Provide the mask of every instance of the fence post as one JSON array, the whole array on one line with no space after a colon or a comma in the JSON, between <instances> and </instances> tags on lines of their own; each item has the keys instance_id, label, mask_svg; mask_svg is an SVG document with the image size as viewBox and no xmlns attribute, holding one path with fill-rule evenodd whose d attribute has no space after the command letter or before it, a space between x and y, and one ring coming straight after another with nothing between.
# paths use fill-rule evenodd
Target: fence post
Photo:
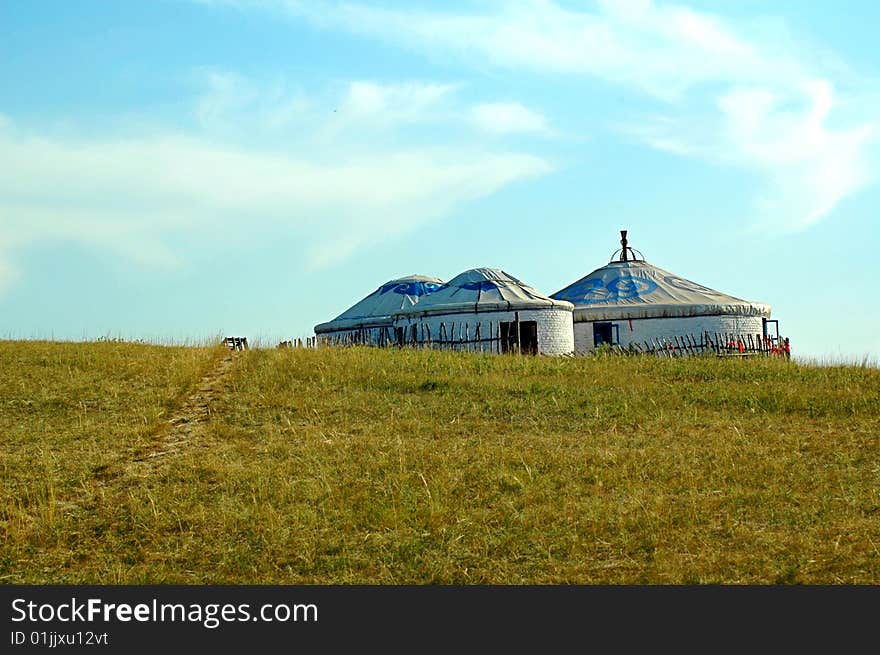
<instances>
[{"instance_id":1,"label":"fence post","mask_svg":"<svg viewBox=\"0 0 880 655\"><path fill-rule=\"evenodd\" d=\"M516 336L517 354L521 354L520 331L520 322L519 313L517 310L515 313L516 332Z\"/></svg>"}]
</instances>

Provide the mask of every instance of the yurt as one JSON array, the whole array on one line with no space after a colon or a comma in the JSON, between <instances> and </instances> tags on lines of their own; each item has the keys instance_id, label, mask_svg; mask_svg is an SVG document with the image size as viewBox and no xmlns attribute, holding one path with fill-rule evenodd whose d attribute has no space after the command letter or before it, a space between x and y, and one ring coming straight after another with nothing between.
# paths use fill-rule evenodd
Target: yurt
<instances>
[{"instance_id":1,"label":"yurt","mask_svg":"<svg viewBox=\"0 0 880 655\"><path fill-rule=\"evenodd\" d=\"M400 311L415 306L420 299L440 289L443 281L437 278L419 275L411 275L386 282L372 293L331 321L317 325L314 330L319 340L329 343L358 343L372 345L384 345L393 339L392 324L392 316Z\"/></svg>"},{"instance_id":2,"label":"yurt","mask_svg":"<svg viewBox=\"0 0 880 655\"><path fill-rule=\"evenodd\" d=\"M563 300L555 300L541 293L500 269L476 268L461 273L433 293L422 298L420 302L397 313L393 319L398 343L427 343L444 348L492 352L518 352L534 354L559 355L573 353L572 304Z\"/></svg>"},{"instance_id":3,"label":"yurt","mask_svg":"<svg viewBox=\"0 0 880 655\"><path fill-rule=\"evenodd\" d=\"M640 252L629 247L625 231L621 231L621 249L614 253L609 263L552 295L554 299L572 302L575 308L573 313L575 352L588 352L604 344L623 346L664 343L677 337L699 339L709 336L714 342L716 335L767 337L767 325L771 310L768 305L736 298L678 276L647 262Z\"/></svg>"}]
</instances>

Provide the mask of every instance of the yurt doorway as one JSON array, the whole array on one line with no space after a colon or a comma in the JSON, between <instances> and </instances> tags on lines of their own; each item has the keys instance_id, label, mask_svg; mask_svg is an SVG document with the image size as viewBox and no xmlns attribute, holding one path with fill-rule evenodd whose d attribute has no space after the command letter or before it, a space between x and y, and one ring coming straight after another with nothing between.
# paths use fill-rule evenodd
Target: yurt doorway
<instances>
[{"instance_id":1,"label":"yurt doorway","mask_svg":"<svg viewBox=\"0 0 880 655\"><path fill-rule=\"evenodd\" d=\"M615 345L619 343L619 325L609 322L598 322L593 324L594 338L594 346L598 347L604 344Z\"/></svg>"},{"instance_id":2,"label":"yurt doorway","mask_svg":"<svg viewBox=\"0 0 880 655\"><path fill-rule=\"evenodd\" d=\"M519 336L520 352L527 354L536 355L538 351L537 326L537 321L519 321ZM501 353L516 352L517 346L517 323L513 321L500 323L501 335Z\"/></svg>"}]
</instances>

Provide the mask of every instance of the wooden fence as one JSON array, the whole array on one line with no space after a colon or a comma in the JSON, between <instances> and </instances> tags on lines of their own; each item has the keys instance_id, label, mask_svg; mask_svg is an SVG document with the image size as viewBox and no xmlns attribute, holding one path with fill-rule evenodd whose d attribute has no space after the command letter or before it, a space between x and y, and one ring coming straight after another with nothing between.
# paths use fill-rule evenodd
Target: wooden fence
<instances>
[{"instance_id":1,"label":"wooden fence","mask_svg":"<svg viewBox=\"0 0 880 655\"><path fill-rule=\"evenodd\" d=\"M502 334L501 322L489 323L488 335L482 333L480 322L473 326L466 322L452 322L448 325L444 322L439 325L434 333L428 323L417 323L395 329L390 327L363 329L332 337L320 336L281 341L277 348L316 348L326 346L349 346L366 345L385 347L449 350L496 353L520 351L516 323L508 322L509 334ZM705 332L700 335L680 335L653 339L622 345L618 344L602 346L590 354L647 355L670 358L712 354L721 357L787 356L779 341L759 334L715 333Z\"/></svg>"},{"instance_id":2,"label":"wooden fence","mask_svg":"<svg viewBox=\"0 0 880 655\"><path fill-rule=\"evenodd\" d=\"M507 334L502 334L502 322L488 322L488 335L483 330L485 322L473 324L465 321L459 322L454 321L449 323L442 322L433 329L429 323L414 323L403 327L393 328L389 326L348 331L344 334L332 336L319 336L303 339L296 339L279 342L278 348L314 348L327 345L344 346L370 345L380 347L388 347L447 350L463 350L477 352L497 353L510 351L518 353L520 341L516 321L504 322L507 326Z\"/></svg>"},{"instance_id":3,"label":"wooden fence","mask_svg":"<svg viewBox=\"0 0 880 655\"><path fill-rule=\"evenodd\" d=\"M625 346L617 344L600 349L600 352L606 352L611 354L630 355L646 354L661 357L682 357L711 354L721 357L787 356L779 342L759 334L716 333L704 332L699 337L692 335L684 335L652 339L640 342L632 342Z\"/></svg>"},{"instance_id":4,"label":"wooden fence","mask_svg":"<svg viewBox=\"0 0 880 655\"><path fill-rule=\"evenodd\" d=\"M249 347L247 337L226 337L224 340L224 344L231 350L235 351L239 351L248 350Z\"/></svg>"},{"instance_id":5,"label":"wooden fence","mask_svg":"<svg viewBox=\"0 0 880 655\"><path fill-rule=\"evenodd\" d=\"M418 323L399 328L393 331L389 327L383 336L384 345L422 349L455 350L497 353L502 351L502 332L500 322L488 324L488 336L482 332L482 323L471 324L467 322L452 322L448 325L443 321L436 328L436 332L432 332L431 325L427 323ZM510 334L506 335L507 342L511 343L517 340L512 329Z\"/></svg>"},{"instance_id":6,"label":"wooden fence","mask_svg":"<svg viewBox=\"0 0 880 655\"><path fill-rule=\"evenodd\" d=\"M318 337L306 337L305 339L301 338L290 340L285 340L278 343L277 348L314 348L318 347Z\"/></svg>"}]
</instances>

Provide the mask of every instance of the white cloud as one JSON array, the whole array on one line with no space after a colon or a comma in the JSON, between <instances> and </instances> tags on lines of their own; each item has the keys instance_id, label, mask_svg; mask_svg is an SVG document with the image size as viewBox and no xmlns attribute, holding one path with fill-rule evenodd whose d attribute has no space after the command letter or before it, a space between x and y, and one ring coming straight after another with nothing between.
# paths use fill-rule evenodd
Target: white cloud
<instances>
[{"instance_id":1,"label":"white cloud","mask_svg":"<svg viewBox=\"0 0 880 655\"><path fill-rule=\"evenodd\" d=\"M186 230L219 232L245 223L250 233L273 223L303 234L311 267L327 266L346 258L359 247L398 235L454 210L465 202L493 193L511 183L547 173L551 167L541 159L524 154L482 151L475 148L415 149L386 152L374 151L368 155L323 161L306 153L283 155L246 149L179 135L76 141L0 133L0 211L4 228L0 241L0 254L47 239L76 242L105 249L154 267L173 267L183 255L168 245L169 238ZM8 258L0 260L0 281L12 282L14 273Z\"/></svg>"},{"instance_id":2,"label":"white cloud","mask_svg":"<svg viewBox=\"0 0 880 655\"><path fill-rule=\"evenodd\" d=\"M826 81L817 79L803 82L799 89L734 88L721 95L717 102L718 112L707 116L694 115L656 120L636 125L624 126L623 130L655 148L759 173L763 181L755 201L754 227L765 232L782 233L803 229L827 216L841 201L875 181L869 154L877 139L877 124L861 123L847 129L830 127L830 115L836 103L834 88Z\"/></svg>"},{"instance_id":3,"label":"white cloud","mask_svg":"<svg viewBox=\"0 0 880 655\"><path fill-rule=\"evenodd\" d=\"M780 80L799 73L802 67L795 57L769 44L755 44L731 29L722 18L679 5L656 4L647 0L602 0L594 11L570 10L550 0L526 0L516 3L492 3L491 10L462 13L408 9L387 9L364 4L351 3L271 1L247 2L214 2L242 7L273 7L323 27L344 29L353 33L374 36L414 50L438 52L466 64L489 65L517 70L544 73L590 75L633 86L665 99L688 90L692 86L721 79Z\"/></svg>"},{"instance_id":4,"label":"white cloud","mask_svg":"<svg viewBox=\"0 0 880 655\"><path fill-rule=\"evenodd\" d=\"M199 77L202 91L194 105L193 113L199 126L208 133L230 138L241 137L251 144L262 136L267 141L276 141L285 134L307 133L325 149L341 143L349 150L371 141L387 144L393 130L415 126L437 126L451 131L464 129L499 135L522 133L546 135L551 133L544 115L517 102L488 102L469 105L462 99L461 84L414 81L388 83L371 80L359 80L328 84L307 94L299 89L292 89L282 80L254 81L232 72L212 71ZM406 138L411 139L416 135L409 131Z\"/></svg>"},{"instance_id":5,"label":"white cloud","mask_svg":"<svg viewBox=\"0 0 880 655\"><path fill-rule=\"evenodd\" d=\"M310 98L298 88L291 88L284 79L276 79L257 83L235 72L212 70L203 73L197 77L202 90L194 105L193 112L199 126L215 135L233 133L242 130L253 136L255 130L271 134L300 127L305 119L317 109Z\"/></svg>"},{"instance_id":6,"label":"white cloud","mask_svg":"<svg viewBox=\"0 0 880 655\"><path fill-rule=\"evenodd\" d=\"M814 57L810 47L800 45L780 22L737 22L678 4L636 0L600 0L593 10L571 9L550 0L528 0L516 3L493 3L468 11L379 8L370 4L272 0L247 3L237 0L238 7L272 7L320 27L371 36L402 47L479 68L490 67L547 76L587 76L624 86L669 104L670 116L645 116L630 120L623 130L652 147L686 156L747 169L764 179L756 203L760 223L771 230L799 230L829 215L841 201L873 181L870 153L876 142L876 121L857 116L878 116L876 97L858 90L865 85L835 57ZM484 108L474 108L471 119L484 127L541 126L515 113ZM820 60L833 62L828 70L815 70ZM842 89L842 82L857 80L856 89Z\"/></svg>"},{"instance_id":7,"label":"white cloud","mask_svg":"<svg viewBox=\"0 0 880 655\"><path fill-rule=\"evenodd\" d=\"M868 158L868 148L876 139L876 127L871 124L862 124L846 129L831 129L828 124L835 100L833 87L825 81L815 80L804 84L800 96L807 106L799 111L786 109L786 97L764 90L736 89L723 96L719 103L723 115L722 148L725 138L734 154L732 158L735 163L749 165L764 172L768 181L767 189L760 199L761 215L766 218L776 216L775 226L783 231L800 229L816 222L832 211L841 200L869 184L874 178Z\"/></svg>"},{"instance_id":8,"label":"white cloud","mask_svg":"<svg viewBox=\"0 0 880 655\"><path fill-rule=\"evenodd\" d=\"M367 80L328 83L307 92L283 79L254 80L229 71L203 71L195 78L202 91L191 105L196 129L189 133L153 127L151 132L83 139L51 137L32 130L26 132L0 114L0 220L0 292L17 281L12 255L25 246L50 240L77 243L114 253L140 265L168 269L185 263L187 255L178 249L181 239L208 232L214 235L233 234L245 223L250 234L283 230L301 235L308 267L330 267L370 244L394 237L450 213L471 200L493 194L508 185L548 173L553 167L543 159L529 154L484 149L475 140L446 129L443 147L437 147L435 130L421 144L417 138L397 138L399 128L417 124L442 123L445 128L468 126L467 108L455 97L457 85L420 82L381 83Z\"/></svg>"},{"instance_id":9,"label":"white cloud","mask_svg":"<svg viewBox=\"0 0 880 655\"><path fill-rule=\"evenodd\" d=\"M383 126L399 124L425 122L436 119L438 112L442 113L442 104L455 89L455 85L415 83L381 84L369 81L356 81L349 84L341 109L341 118L362 121L366 120Z\"/></svg>"},{"instance_id":10,"label":"white cloud","mask_svg":"<svg viewBox=\"0 0 880 655\"><path fill-rule=\"evenodd\" d=\"M512 102L479 104L471 108L470 116L473 123L483 130L490 132L502 134L515 133L546 133L548 129L545 117L541 114L531 110L518 103Z\"/></svg>"}]
</instances>

